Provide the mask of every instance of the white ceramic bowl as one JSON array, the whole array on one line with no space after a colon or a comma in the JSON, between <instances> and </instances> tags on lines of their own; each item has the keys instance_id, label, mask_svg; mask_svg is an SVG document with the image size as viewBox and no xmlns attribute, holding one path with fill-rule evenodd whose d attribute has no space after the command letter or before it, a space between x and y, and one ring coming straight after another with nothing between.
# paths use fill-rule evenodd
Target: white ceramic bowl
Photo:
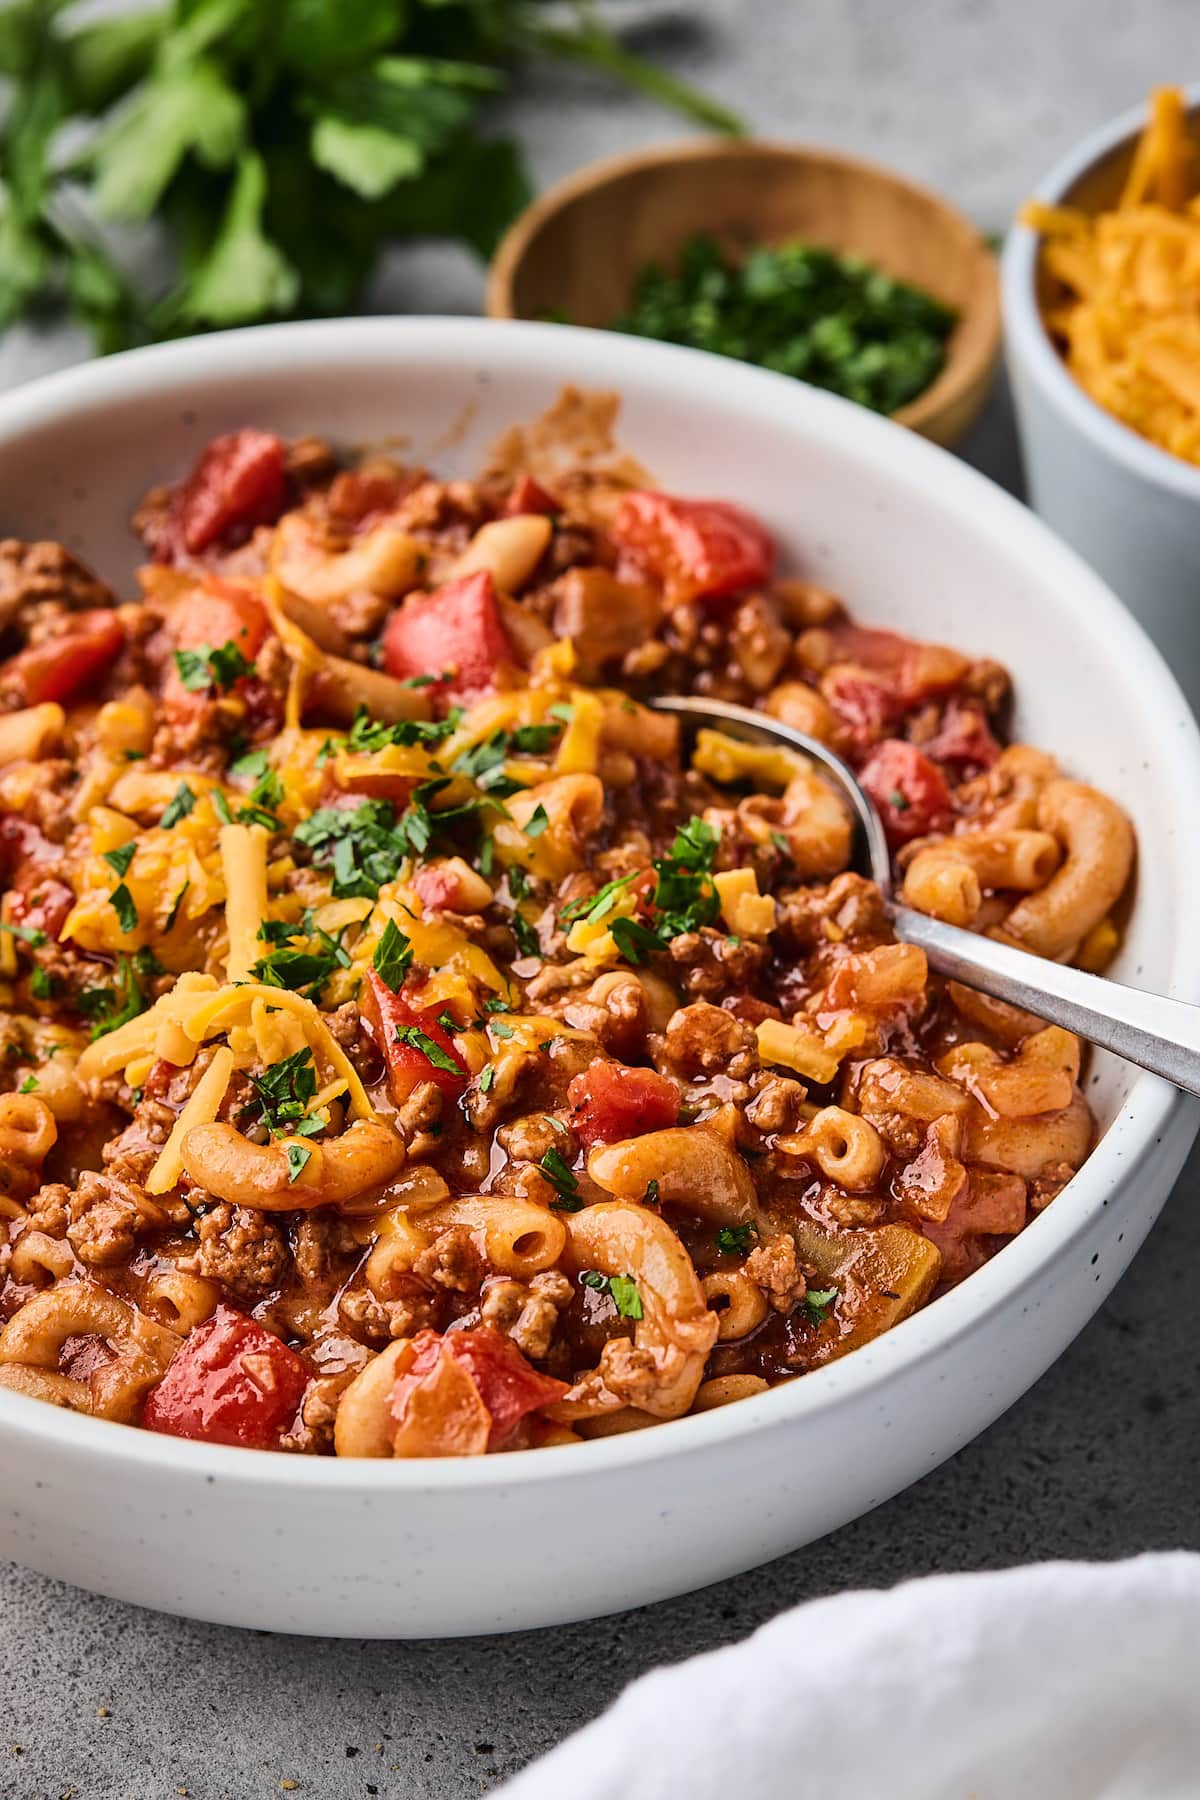
<instances>
[{"instance_id":1,"label":"white ceramic bowl","mask_svg":"<svg viewBox=\"0 0 1200 1800\"><path fill-rule=\"evenodd\" d=\"M589 1445L467 1461L349 1463L203 1446L80 1417L0 1391L0 1553L81 1585L174 1613L283 1631L368 1636L446 1635L552 1624L660 1598L733 1574L840 1526L930 1470L993 1420L1048 1367L1110 1291L1159 1210L1197 1128L1197 1108L1156 1079L1101 1059L1090 1089L1106 1133L1080 1175L1041 1217L962 1287L847 1359L733 1407ZM1018 677L1017 730L1118 795L1138 820L1142 882L1120 974L1151 987L1200 1000L1200 941L1192 925L1200 878L1200 740L1179 691L1154 649L1097 578L1025 509L945 453L849 404L736 362L613 335L531 324L410 320L284 326L152 349L55 376L0 401L0 532L60 536L114 577L133 567L123 520L145 487L184 466L209 434L246 422L353 443L403 435L414 456L466 473L501 427L539 411L566 381L623 392L622 438L672 489L739 499L763 516L794 566L842 592L864 618L999 656Z\"/></svg>"},{"instance_id":2,"label":"white ceramic bowl","mask_svg":"<svg viewBox=\"0 0 1200 1800\"><path fill-rule=\"evenodd\" d=\"M1091 563L1142 622L1168 658L1193 707L1200 712L1200 469L1151 444L1100 407L1072 377L1044 327L1038 301L1038 234L1016 224L1007 236L1002 265L1002 300L1007 364L1015 401L1031 502L1038 513ZM1036 189L1036 198L1051 204L1076 204L1091 212L1114 203L1147 115L1144 104L1101 128L1067 156ZM1200 101L1200 85L1186 91L1193 106Z\"/></svg>"}]
</instances>

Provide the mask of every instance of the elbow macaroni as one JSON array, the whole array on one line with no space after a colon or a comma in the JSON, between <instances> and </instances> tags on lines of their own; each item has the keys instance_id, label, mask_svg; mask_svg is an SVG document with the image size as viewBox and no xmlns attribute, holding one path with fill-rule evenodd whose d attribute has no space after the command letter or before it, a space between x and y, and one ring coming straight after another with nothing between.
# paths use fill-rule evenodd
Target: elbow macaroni
<instances>
[{"instance_id":1,"label":"elbow macaroni","mask_svg":"<svg viewBox=\"0 0 1200 1800\"><path fill-rule=\"evenodd\" d=\"M705 730L692 748L647 695L686 690L756 705L850 759L898 771L879 795L907 905L1097 970L1118 951L1135 841L1121 808L1034 747L996 741L1005 678L996 665L853 623L832 594L773 574L764 536L726 512L631 488L582 395L564 413L597 454L544 467L542 427L521 439L532 465L450 483L381 458L341 472L317 445L284 448L259 431L213 445L203 488L235 450L276 495L206 538L189 482L143 509L157 559L141 573L145 607L55 605L48 637L14 617L0 679L0 1388L93 1415L216 1441L360 1458L469 1455L571 1446L728 1404L850 1352L974 1269L1051 1202L1092 1147L1076 1039L930 973L921 950L894 941L879 894L852 867L852 823L840 798L802 756ZM79 769L64 808L53 785L60 758Z\"/></svg>"}]
</instances>

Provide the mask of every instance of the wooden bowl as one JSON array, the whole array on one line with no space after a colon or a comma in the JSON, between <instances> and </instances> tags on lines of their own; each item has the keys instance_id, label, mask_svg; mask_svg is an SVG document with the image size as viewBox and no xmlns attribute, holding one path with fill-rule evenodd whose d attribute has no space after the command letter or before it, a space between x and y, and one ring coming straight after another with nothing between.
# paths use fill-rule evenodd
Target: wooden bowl
<instances>
[{"instance_id":1,"label":"wooden bowl","mask_svg":"<svg viewBox=\"0 0 1200 1800\"><path fill-rule=\"evenodd\" d=\"M605 327L627 307L639 271L650 261L670 267L684 244L698 233L713 237L727 252L741 254L749 244L801 239L860 256L896 277L925 289L960 312L942 372L927 390L893 416L941 445L955 442L970 426L986 398L1000 347L1000 319L995 259L971 223L937 195L870 163L828 151L761 142L700 139L592 163L556 185L529 206L506 233L490 265L486 309L493 318L566 317L571 323Z\"/></svg>"}]
</instances>

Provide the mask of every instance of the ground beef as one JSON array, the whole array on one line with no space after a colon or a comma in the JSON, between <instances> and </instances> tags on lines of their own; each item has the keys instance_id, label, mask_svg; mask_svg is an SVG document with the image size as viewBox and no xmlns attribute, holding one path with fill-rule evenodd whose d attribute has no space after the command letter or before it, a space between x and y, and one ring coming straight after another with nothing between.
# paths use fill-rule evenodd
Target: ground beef
<instances>
[{"instance_id":1,"label":"ground beef","mask_svg":"<svg viewBox=\"0 0 1200 1800\"><path fill-rule=\"evenodd\" d=\"M258 1299L284 1282L289 1262L288 1248L280 1228L261 1212L220 1202L199 1219L196 1226L197 1250L191 1257L180 1260L180 1269L217 1281L238 1298Z\"/></svg>"},{"instance_id":2,"label":"ground beef","mask_svg":"<svg viewBox=\"0 0 1200 1800\"><path fill-rule=\"evenodd\" d=\"M790 1234L784 1232L758 1245L745 1260L744 1272L749 1279L761 1288L771 1307L778 1312L788 1312L803 1299L807 1291L807 1281L797 1259L795 1244Z\"/></svg>"},{"instance_id":3,"label":"ground beef","mask_svg":"<svg viewBox=\"0 0 1200 1800\"><path fill-rule=\"evenodd\" d=\"M414 1274L436 1287L461 1293L469 1292L479 1286L486 1270L485 1260L475 1242L469 1228L463 1225L454 1225L439 1234L433 1243L417 1257L413 1265Z\"/></svg>"},{"instance_id":4,"label":"ground beef","mask_svg":"<svg viewBox=\"0 0 1200 1800\"><path fill-rule=\"evenodd\" d=\"M528 1284L512 1279L499 1279L488 1283L482 1296L481 1317L483 1323L508 1336L527 1357L538 1361L547 1355L561 1312L572 1300L574 1288L570 1279L557 1270L536 1274Z\"/></svg>"},{"instance_id":5,"label":"ground beef","mask_svg":"<svg viewBox=\"0 0 1200 1800\"><path fill-rule=\"evenodd\" d=\"M30 607L46 601L62 602L71 610L113 607L116 602L111 590L59 543L51 541L25 542L14 538L0 539L0 631L15 623L28 629Z\"/></svg>"},{"instance_id":6,"label":"ground beef","mask_svg":"<svg viewBox=\"0 0 1200 1800\"><path fill-rule=\"evenodd\" d=\"M359 1245L351 1227L334 1213L320 1209L302 1215L292 1232L292 1250L297 1274L306 1285L316 1286L327 1280L337 1264L358 1253Z\"/></svg>"},{"instance_id":7,"label":"ground beef","mask_svg":"<svg viewBox=\"0 0 1200 1800\"><path fill-rule=\"evenodd\" d=\"M579 1143L566 1123L555 1115L541 1112L523 1116L500 1128L496 1133L497 1141L513 1161L537 1163L551 1150L557 1150L569 1165L574 1159Z\"/></svg>"},{"instance_id":8,"label":"ground beef","mask_svg":"<svg viewBox=\"0 0 1200 1800\"><path fill-rule=\"evenodd\" d=\"M128 1261L141 1228L164 1223L161 1212L138 1187L111 1174L89 1171L82 1174L69 1206L71 1220L66 1235L81 1262L96 1267L108 1267Z\"/></svg>"},{"instance_id":9,"label":"ground beef","mask_svg":"<svg viewBox=\"0 0 1200 1800\"><path fill-rule=\"evenodd\" d=\"M662 1064L666 1072L691 1077L722 1072L738 1077L748 1072L753 1065L738 1066L754 1048L756 1039L752 1028L729 1012L702 999L675 1012L669 1021L663 1040Z\"/></svg>"}]
</instances>

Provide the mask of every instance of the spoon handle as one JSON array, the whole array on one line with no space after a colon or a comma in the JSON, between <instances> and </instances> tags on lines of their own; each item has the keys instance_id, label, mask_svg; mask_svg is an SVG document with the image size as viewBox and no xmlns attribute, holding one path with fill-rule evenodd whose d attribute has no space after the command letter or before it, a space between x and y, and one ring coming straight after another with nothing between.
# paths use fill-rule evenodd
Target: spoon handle
<instances>
[{"instance_id":1,"label":"spoon handle","mask_svg":"<svg viewBox=\"0 0 1200 1800\"><path fill-rule=\"evenodd\" d=\"M1101 977L1047 960L894 904L888 908L897 937L924 949L932 969L1067 1029L1191 1093L1200 1095L1200 1006L1130 988Z\"/></svg>"}]
</instances>

